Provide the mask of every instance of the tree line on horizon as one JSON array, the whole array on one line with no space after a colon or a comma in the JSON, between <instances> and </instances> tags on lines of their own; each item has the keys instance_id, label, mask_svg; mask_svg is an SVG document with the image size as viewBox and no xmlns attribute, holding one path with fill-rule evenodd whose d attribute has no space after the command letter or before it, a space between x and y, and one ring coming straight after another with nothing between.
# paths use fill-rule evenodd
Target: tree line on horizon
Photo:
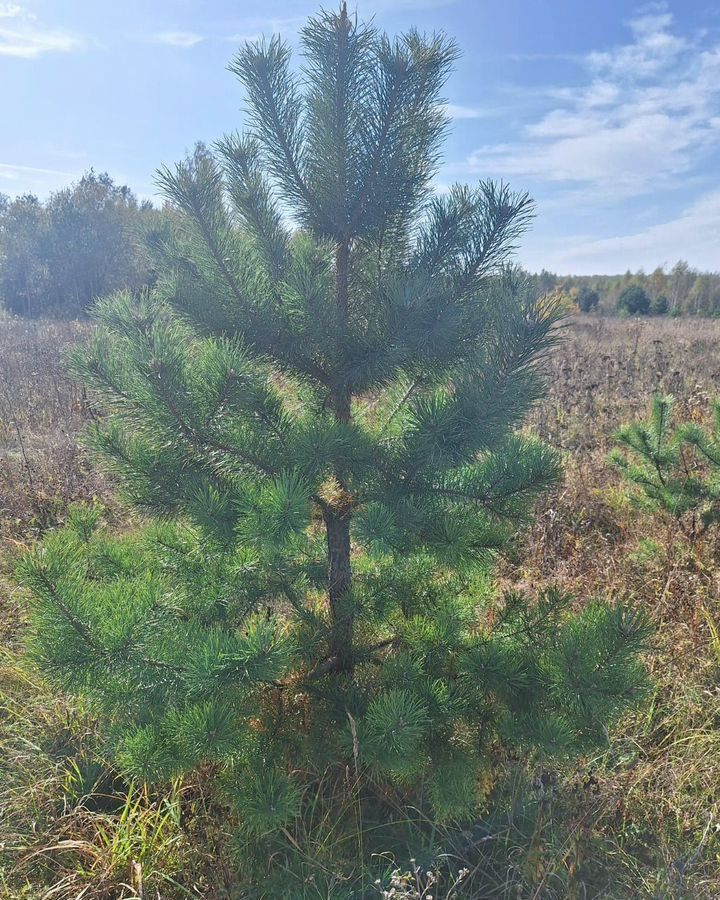
<instances>
[{"instance_id":1,"label":"tree line on horizon","mask_svg":"<svg viewBox=\"0 0 720 900\"><path fill-rule=\"evenodd\" d=\"M545 270L529 276L538 295L557 293L563 295L582 312L589 313L631 315L720 316L720 271L705 272L690 266L686 261L680 260L671 268L660 266L648 273L641 269L613 275L563 276Z\"/></svg>"},{"instance_id":2,"label":"tree line on horizon","mask_svg":"<svg viewBox=\"0 0 720 900\"><path fill-rule=\"evenodd\" d=\"M154 284L155 274L146 248L147 236L161 229L174 212L166 205L160 209L147 200L140 200L127 185L118 185L110 175L90 170L71 186L51 194L44 202L34 194L23 194L12 199L0 193L0 310L23 317L51 317L70 318L84 316L96 299L121 289L137 292ZM659 267L648 273L642 270L613 275L565 276L544 270L528 276L537 295L562 294L581 312L603 314L720 316L720 272L703 272L680 260L671 268ZM196 163L210 152L199 142L187 159Z\"/></svg>"}]
</instances>

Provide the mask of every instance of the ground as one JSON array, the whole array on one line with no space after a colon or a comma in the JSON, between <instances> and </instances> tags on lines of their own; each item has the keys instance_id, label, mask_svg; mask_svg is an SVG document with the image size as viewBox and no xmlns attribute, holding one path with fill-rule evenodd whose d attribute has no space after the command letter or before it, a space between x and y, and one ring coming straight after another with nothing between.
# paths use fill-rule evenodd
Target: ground
<instances>
[{"instance_id":1,"label":"ground","mask_svg":"<svg viewBox=\"0 0 720 900\"><path fill-rule=\"evenodd\" d=\"M607 457L618 425L643 415L655 390L674 394L681 418L703 421L720 390L720 322L688 319L639 321L573 316L548 366L548 393L527 426L565 453L565 482L540 505L535 522L498 568L501 586L558 584L582 602L597 595L621 598L648 612L656 627L649 663L653 684L644 704L615 730L605 753L556 770L523 761L511 761L495 800L513 812L494 820L495 831L472 860L487 873L483 897L714 898L720 896L720 572L717 540L713 535L693 552L668 520L635 507ZM12 581L13 558L42 532L62 521L70 501L100 499L120 526L128 517L77 441L92 413L85 394L63 376L62 351L89 332L86 324L0 320L0 898L232 897L243 897L225 857L212 849L223 844L220 827L206 806L201 782L174 785L158 796L121 782L102 756L91 713L75 701L58 697L42 683L24 654L25 598ZM526 809L532 828L517 827L516 809Z\"/></svg>"}]
</instances>

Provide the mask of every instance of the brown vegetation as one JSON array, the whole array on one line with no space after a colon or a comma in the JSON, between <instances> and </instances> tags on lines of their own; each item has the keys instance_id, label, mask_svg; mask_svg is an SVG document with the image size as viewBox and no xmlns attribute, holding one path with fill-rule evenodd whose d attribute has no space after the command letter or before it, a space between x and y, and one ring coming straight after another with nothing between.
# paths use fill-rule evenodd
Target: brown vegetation
<instances>
[{"instance_id":1,"label":"brown vegetation","mask_svg":"<svg viewBox=\"0 0 720 900\"><path fill-rule=\"evenodd\" d=\"M88 325L67 321L37 322L7 319L0 321L0 532L8 536L22 536L33 530L41 530L54 523L70 501L89 499L106 491L101 477L93 473L86 457L78 445L78 437L90 414L82 389L67 379L63 372L62 356L64 351L88 334Z\"/></svg>"}]
</instances>

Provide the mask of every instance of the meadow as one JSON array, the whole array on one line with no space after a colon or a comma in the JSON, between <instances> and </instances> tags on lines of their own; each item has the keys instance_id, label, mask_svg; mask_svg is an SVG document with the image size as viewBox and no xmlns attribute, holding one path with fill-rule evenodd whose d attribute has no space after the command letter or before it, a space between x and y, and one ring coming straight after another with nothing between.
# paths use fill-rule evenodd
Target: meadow
<instances>
[{"instance_id":1,"label":"meadow","mask_svg":"<svg viewBox=\"0 0 720 900\"><path fill-rule=\"evenodd\" d=\"M673 394L683 420L705 421L720 377L720 322L697 319L628 320L573 315L550 361L546 397L535 409L527 426L565 454L565 476L561 486L543 499L532 525L500 564L499 575L503 588L553 584L572 593L579 604L593 597L623 598L649 614L656 628L649 660L653 685L645 703L612 733L607 751L569 767L552 769L524 760L510 760L497 783L494 806L501 811L460 844L453 865L467 865L472 874L463 897L715 898L720 895L720 716L720 572L715 535L691 548L670 519L637 507L607 458L618 426L644 415L654 391ZM64 376L61 354L89 332L86 323L0 320L0 898L240 898L244 895L225 847L225 835L204 793L202 775L156 794L123 780L104 758L91 711L72 699L57 696L41 681L23 651L27 600L12 579L13 561L22 549L64 520L70 503L101 501L118 528L130 525L127 513L78 441L93 413L84 391Z\"/></svg>"}]
</instances>

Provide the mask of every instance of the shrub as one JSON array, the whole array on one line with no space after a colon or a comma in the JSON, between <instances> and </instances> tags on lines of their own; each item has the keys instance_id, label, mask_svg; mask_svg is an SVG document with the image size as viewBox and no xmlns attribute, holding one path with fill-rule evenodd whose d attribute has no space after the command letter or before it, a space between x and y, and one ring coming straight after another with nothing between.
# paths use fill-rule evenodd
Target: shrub
<instances>
[{"instance_id":1,"label":"shrub","mask_svg":"<svg viewBox=\"0 0 720 900\"><path fill-rule=\"evenodd\" d=\"M650 311L650 298L642 286L636 284L629 286L622 291L618 297L617 306L618 311L630 315L647 315Z\"/></svg>"}]
</instances>

